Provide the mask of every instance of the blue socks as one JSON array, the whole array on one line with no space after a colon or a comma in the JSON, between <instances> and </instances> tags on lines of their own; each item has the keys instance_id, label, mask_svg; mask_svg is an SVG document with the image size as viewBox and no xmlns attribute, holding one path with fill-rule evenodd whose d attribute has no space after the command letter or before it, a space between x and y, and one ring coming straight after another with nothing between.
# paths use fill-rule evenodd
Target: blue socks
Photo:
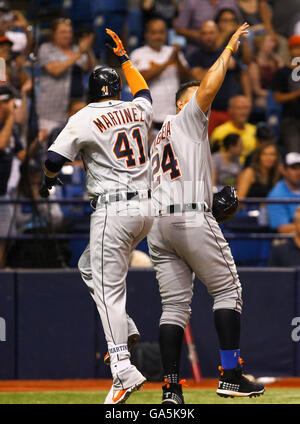
<instances>
[{"instance_id":1,"label":"blue socks","mask_svg":"<svg viewBox=\"0 0 300 424\"><path fill-rule=\"evenodd\" d=\"M235 349L237 350L220 350L221 362L222 367L224 370L227 369L232 369L237 367L239 360L240 353L240 349Z\"/></svg>"}]
</instances>

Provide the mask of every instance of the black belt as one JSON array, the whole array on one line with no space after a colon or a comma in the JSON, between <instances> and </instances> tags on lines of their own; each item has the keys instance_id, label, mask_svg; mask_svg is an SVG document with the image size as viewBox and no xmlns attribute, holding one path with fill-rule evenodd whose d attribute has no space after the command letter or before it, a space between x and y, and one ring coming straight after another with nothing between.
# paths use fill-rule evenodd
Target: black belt
<instances>
[{"instance_id":1,"label":"black belt","mask_svg":"<svg viewBox=\"0 0 300 424\"><path fill-rule=\"evenodd\" d=\"M127 201L131 200L140 194L140 191L136 191L134 192L124 192L118 193L104 194L100 196L97 196L92 199L90 203L93 209L96 209L97 204L99 197L106 199L102 202L104 203L108 203L122 201ZM151 190L148 190L148 199L152 198L151 197ZM140 197L143 198L145 197Z\"/></svg>"},{"instance_id":2,"label":"black belt","mask_svg":"<svg viewBox=\"0 0 300 424\"><path fill-rule=\"evenodd\" d=\"M167 207L161 210L159 210L157 215L155 216L160 216L178 213L190 212L194 211L205 212L209 212L211 211L206 202L199 202L197 203L176 204L173 204L167 206Z\"/></svg>"}]
</instances>

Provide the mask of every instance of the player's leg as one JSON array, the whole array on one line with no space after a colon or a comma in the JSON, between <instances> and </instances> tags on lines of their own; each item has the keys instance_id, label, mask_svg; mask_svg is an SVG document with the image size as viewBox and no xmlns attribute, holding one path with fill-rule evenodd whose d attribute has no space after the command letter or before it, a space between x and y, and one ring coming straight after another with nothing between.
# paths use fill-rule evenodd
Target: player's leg
<instances>
[{"instance_id":1,"label":"player's leg","mask_svg":"<svg viewBox=\"0 0 300 424\"><path fill-rule=\"evenodd\" d=\"M155 222L148 236L148 242L151 259L155 268L161 296L162 306L162 312L159 329L159 340L162 362L164 373L164 378L166 383L163 387L163 398L162 403L169 403L180 404L184 403L181 384L179 379L181 354L184 332L187 323L190 317L190 306L193 290L193 279L192 272L185 262L181 259L164 244L161 233L158 227L159 218Z\"/></svg>"},{"instance_id":2,"label":"player's leg","mask_svg":"<svg viewBox=\"0 0 300 424\"><path fill-rule=\"evenodd\" d=\"M90 245L89 243L81 256L78 263L78 267L82 278L85 283L88 287L90 294L95 302L94 287L90 259ZM128 334L128 350L131 351L134 346L140 339L140 334L132 318L127 314ZM110 365L110 360L108 351L104 357L104 361L106 365Z\"/></svg>"},{"instance_id":3,"label":"player's leg","mask_svg":"<svg viewBox=\"0 0 300 424\"><path fill-rule=\"evenodd\" d=\"M97 209L91 216L91 236L90 245L91 265L95 290L95 299L101 319L109 351L113 381L113 394L112 403L124 403L130 394L141 387L146 379L131 363L127 344L128 330L126 315L126 277L128 270L130 253L135 239L148 229L144 217L138 214L138 208L135 216L129 216L128 212L123 215L121 213L123 205L119 202L117 211L112 205L106 205ZM127 208L126 202L123 208Z\"/></svg>"},{"instance_id":4,"label":"player's leg","mask_svg":"<svg viewBox=\"0 0 300 424\"><path fill-rule=\"evenodd\" d=\"M246 396L263 393L263 386L252 383L242 377L241 371L239 343L240 341L240 316L242 309L241 286L234 261L228 244L224 238L219 226L211 213L205 213L203 225L198 228L187 228L183 239L188 242L181 242L178 246L182 255L194 271L197 276L206 286L209 293L214 297L214 304L213 308L215 324L220 346L220 352L222 368L222 374L219 385L230 388L226 391L233 396ZM219 386L218 393L226 395ZM197 246L195 249L195 240L197 240ZM226 379L226 385L222 379Z\"/></svg>"}]
</instances>

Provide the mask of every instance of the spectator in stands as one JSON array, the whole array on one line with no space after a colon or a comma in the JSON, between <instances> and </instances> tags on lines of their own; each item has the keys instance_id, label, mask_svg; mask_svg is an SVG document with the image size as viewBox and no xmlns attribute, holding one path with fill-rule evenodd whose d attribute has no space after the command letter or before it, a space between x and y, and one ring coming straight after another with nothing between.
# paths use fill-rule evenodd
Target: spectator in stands
<instances>
[{"instance_id":1,"label":"spectator in stands","mask_svg":"<svg viewBox=\"0 0 300 424\"><path fill-rule=\"evenodd\" d=\"M250 166L244 169L244 170L240 175L238 179L237 190L238 197L242 199L249 197L266 197L279 180L280 176L280 157L277 147L272 143L264 143L255 150Z\"/></svg>"},{"instance_id":2,"label":"spectator in stands","mask_svg":"<svg viewBox=\"0 0 300 424\"><path fill-rule=\"evenodd\" d=\"M254 102L253 106L265 110L267 105L267 100L268 92L271 88L273 77L277 70L285 64L276 52L277 44L273 37L267 33L263 35L257 35L254 39L254 58L249 67L249 75L253 91Z\"/></svg>"},{"instance_id":3,"label":"spectator in stands","mask_svg":"<svg viewBox=\"0 0 300 424\"><path fill-rule=\"evenodd\" d=\"M300 49L300 35L295 35L289 38L289 48L291 59L290 64L279 69L275 74L272 84L272 88L274 92L274 98L276 102L282 105L282 111L281 134L283 145L287 152L300 151L300 84L299 73L295 68L299 65Z\"/></svg>"},{"instance_id":4,"label":"spectator in stands","mask_svg":"<svg viewBox=\"0 0 300 424\"><path fill-rule=\"evenodd\" d=\"M265 143L275 144L276 140L276 138L274 132L270 126L264 122L259 122L256 126L256 132L257 146L259 146ZM245 159L244 167L250 167L254 152L251 152Z\"/></svg>"},{"instance_id":5,"label":"spectator in stands","mask_svg":"<svg viewBox=\"0 0 300 424\"><path fill-rule=\"evenodd\" d=\"M263 23L268 34L270 34L273 38L279 42L279 54L286 62L288 58L287 39L295 33L296 28L298 28L300 17L300 0L260 0L259 7L260 16Z\"/></svg>"},{"instance_id":6,"label":"spectator in stands","mask_svg":"<svg viewBox=\"0 0 300 424\"><path fill-rule=\"evenodd\" d=\"M0 199L7 200L9 197L7 191L7 185L11 172L12 162L15 155L19 158L20 161L24 162L26 158L26 152L22 144L18 133L15 129L15 99L11 91L7 87L3 86L0 89ZM8 236L11 230L13 233L13 226L11 226L12 208L10 204L0 204L0 235L4 237ZM6 241L0 241L0 268L4 267L6 256L5 248L6 246ZM33 155L37 147L37 142L34 142L27 154L27 156Z\"/></svg>"},{"instance_id":7,"label":"spectator in stands","mask_svg":"<svg viewBox=\"0 0 300 424\"><path fill-rule=\"evenodd\" d=\"M283 170L282 168L283 179L279 181L269 194L267 198L287 198L300 200L300 153L296 152L291 152L286 155ZM267 209L271 228L278 231L280 233L295 233L295 224L293 220L295 212L298 206L297 204L287 204L268 204Z\"/></svg>"},{"instance_id":8,"label":"spectator in stands","mask_svg":"<svg viewBox=\"0 0 300 424\"><path fill-rule=\"evenodd\" d=\"M248 78L246 66L242 64L235 54L230 59L230 64L223 83L213 102L210 116L208 132L210 136L216 127L222 124L230 119L228 112L228 104L230 97L243 94L251 100L251 89ZM194 52L190 58L189 63L192 69L193 77L200 82L207 71L217 59L221 53L222 49L217 47L218 31L218 27L214 21L207 21L202 24L200 34L201 46Z\"/></svg>"},{"instance_id":9,"label":"spectator in stands","mask_svg":"<svg viewBox=\"0 0 300 424\"><path fill-rule=\"evenodd\" d=\"M34 229L40 229L44 232L47 229L53 229L56 231L60 229L63 221L63 214L60 207L57 203L42 203L40 204L21 204L16 206L14 215L17 232L21 234ZM40 164L31 159L28 163L21 164L21 173L19 183L16 191L12 196L22 200L28 199L33 200L41 199L39 190L43 181L43 175ZM55 194L51 192L50 199L56 199Z\"/></svg>"},{"instance_id":10,"label":"spectator in stands","mask_svg":"<svg viewBox=\"0 0 300 424\"><path fill-rule=\"evenodd\" d=\"M272 248L268 263L268 266L279 267L299 267L300 261L300 206L296 210L294 217L294 237L280 242Z\"/></svg>"},{"instance_id":11,"label":"spectator in stands","mask_svg":"<svg viewBox=\"0 0 300 424\"><path fill-rule=\"evenodd\" d=\"M168 28L172 28L174 18L177 12L178 4L178 0L142 0L142 4L143 16L144 25L150 20L154 18L159 18L163 19L166 23Z\"/></svg>"},{"instance_id":12,"label":"spectator in stands","mask_svg":"<svg viewBox=\"0 0 300 424\"><path fill-rule=\"evenodd\" d=\"M230 134L225 137L221 144L222 144L222 149L212 155L213 181L213 186L217 187L222 186L229 185L236 186L237 178L240 173L242 169L240 162L240 156L242 152L243 148L242 140L238 134Z\"/></svg>"},{"instance_id":13,"label":"spectator in stands","mask_svg":"<svg viewBox=\"0 0 300 424\"><path fill-rule=\"evenodd\" d=\"M71 21L68 19L61 18L54 21L52 27L52 38L50 42L42 44L39 50L39 64L41 69L40 84L40 91L38 102L39 125L40 129L46 129L49 133L56 127L64 124L66 120L69 103L71 98L82 98L84 94L83 78L83 74L92 70L95 64L94 56L92 52L92 46L94 38L92 34L85 35L79 42L78 46L72 44L73 36Z\"/></svg>"},{"instance_id":14,"label":"spectator in stands","mask_svg":"<svg viewBox=\"0 0 300 424\"><path fill-rule=\"evenodd\" d=\"M237 0L237 3L239 7L241 16L242 16L242 21L248 22L251 26L259 25L261 22L259 14L258 5L258 0Z\"/></svg>"},{"instance_id":15,"label":"spectator in stands","mask_svg":"<svg viewBox=\"0 0 300 424\"><path fill-rule=\"evenodd\" d=\"M1 0L0 3L0 36L6 36L13 42L12 49L13 53L28 53L32 47L33 41L32 27L28 23L27 19L25 17L20 11L16 10L11 10L8 2Z\"/></svg>"},{"instance_id":16,"label":"spectator in stands","mask_svg":"<svg viewBox=\"0 0 300 424\"><path fill-rule=\"evenodd\" d=\"M37 236L30 240L17 240L9 245L7 262L9 267L36 268L57 268L65 265L69 253L64 242L55 240L55 232L62 230L63 218L63 214L59 204L49 202L37 204L33 200L40 200L39 190L43 180L43 173L41 169L40 163L31 160L21 165L21 175L17 189L12 193L12 197L26 202L14 206L14 222L16 229L18 235L27 234L35 234ZM44 239L38 236L43 233L48 233L52 234L51 240ZM49 195L51 200L57 199L53 192Z\"/></svg>"},{"instance_id":17,"label":"spectator in stands","mask_svg":"<svg viewBox=\"0 0 300 424\"><path fill-rule=\"evenodd\" d=\"M28 114L28 107L27 100L32 88L32 83L25 69L24 62L24 58L21 54L17 56L12 61L11 51L12 43L5 35L0 38L0 58L3 58L6 62L6 82L2 82L2 85L7 85L9 89L13 92L16 98L18 98L15 103L15 124L23 125L27 122Z\"/></svg>"},{"instance_id":18,"label":"spectator in stands","mask_svg":"<svg viewBox=\"0 0 300 424\"><path fill-rule=\"evenodd\" d=\"M225 48L234 32L235 32L239 25L239 18L237 14L234 10L225 8L220 10L216 16L215 21L218 27L219 33L217 41L217 46L221 48ZM252 52L250 48L248 42L246 38L241 39L241 44L236 55L239 60L248 65L251 61L252 57Z\"/></svg>"},{"instance_id":19,"label":"spectator in stands","mask_svg":"<svg viewBox=\"0 0 300 424\"><path fill-rule=\"evenodd\" d=\"M21 55L15 56L15 58L12 57L12 44L13 44L7 36L0 36L0 57L4 59L6 63L6 76L8 81L17 89L21 89L26 82L30 80L29 76L25 70L24 61L24 56Z\"/></svg>"},{"instance_id":20,"label":"spectator in stands","mask_svg":"<svg viewBox=\"0 0 300 424\"><path fill-rule=\"evenodd\" d=\"M232 35L236 30L238 26L239 20L237 15L235 11L231 9L224 8L219 11L215 19L215 23L217 24L218 28L217 47L223 47L227 44L230 39Z\"/></svg>"},{"instance_id":21,"label":"spectator in stands","mask_svg":"<svg viewBox=\"0 0 300 424\"><path fill-rule=\"evenodd\" d=\"M131 59L133 63L141 73L147 82L151 91L153 102L153 129L159 131L166 116L176 112L175 107L174 94L178 90L181 80L188 80L190 77L190 71L187 63L183 55L179 50L178 46L168 46L165 44L167 40L167 28L165 22L161 19L154 19L149 21L146 27L145 34L147 45L133 51L131 55Z\"/></svg>"},{"instance_id":22,"label":"spectator in stands","mask_svg":"<svg viewBox=\"0 0 300 424\"><path fill-rule=\"evenodd\" d=\"M248 120L251 110L251 104L248 98L244 96L235 96L230 99L228 108L228 112L230 117L229 121L219 126L215 129L211 135L211 141L214 146L215 141L222 142L227 135L233 133L239 134L242 140L243 144L243 151L241 157L241 163L243 164L245 159L248 154L252 152L256 148L257 142L255 135L256 133L256 127L248 122Z\"/></svg>"},{"instance_id":23,"label":"spectator in stands","mask_svg":"<svg viewBox=\"0 0 300 424\"><path fill-rule=\"evenodd\" d=\"M189 59L191 55L199 46L200 42L199 38L201 25L207 20L214 20L219 10L226 8L231 8L240 16L238 7L235 0L201 0L200 2L197 0L185 0L177 21L175 27L176 33L187 38L186 54L188 59Z\"/></svg>"}]
</instances>

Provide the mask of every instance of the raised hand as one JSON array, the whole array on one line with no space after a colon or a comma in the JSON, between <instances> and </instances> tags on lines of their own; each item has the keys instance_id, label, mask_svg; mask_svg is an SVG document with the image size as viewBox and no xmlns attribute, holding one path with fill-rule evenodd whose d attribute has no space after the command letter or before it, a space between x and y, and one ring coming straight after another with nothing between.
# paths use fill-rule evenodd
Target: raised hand
<instances>
[{"instance_id":1,"label":"raised hand","mask_svg":"<svg viewBox=\"0 0 300 424\"><path fill-rule=\"evenodd\" d=\"M90 34L83 36L79 43L79 48L81 53L86 53L91 47L94 41L94 36L93 34Z\"/></svg>"},{"instance_id":2,"label":"raised hand","mask_svg":"<svg viewBox=\"0 0 300 424\"><path fill-rule=\"evenodd\" d=\"M245 24L241 25L233 35L230 40L228 44L229 46L233 48L233 52L236 53L239 47L240 43L240 38L243 36L248 34L248 30L250 26L248 23L243 23Z\"/></svg>"},{"instance_id":3,"label":"raised hand","mask_svg":"<svg viewBox=\"0 0 300 424\"><path fill-rule=\"evenodd\" d=\"M121 63L123 63L130 59L125 49L121 40L116 33L109 29L106 29L106 33L111 37L115 45L115 47L113 47L109 44L107 42L106 46L111 49L116 56L120 59Z\"/></svg>"}]
</instances>

